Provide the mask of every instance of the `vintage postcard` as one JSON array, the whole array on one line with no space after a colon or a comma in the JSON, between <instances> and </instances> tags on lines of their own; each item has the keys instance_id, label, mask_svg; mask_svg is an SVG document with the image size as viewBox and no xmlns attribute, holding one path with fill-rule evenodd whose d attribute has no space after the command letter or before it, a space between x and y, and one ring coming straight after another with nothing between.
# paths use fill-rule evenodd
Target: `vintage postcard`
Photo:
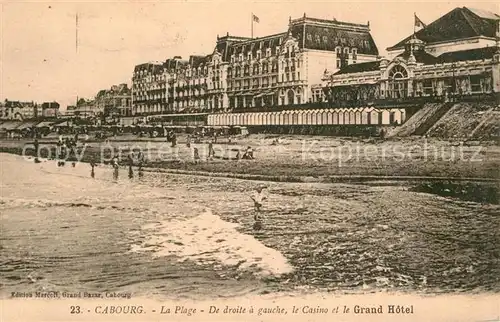
<instances>
[{"instance_id":1,"label":"vintage postcard","mask_svg":"<svg viewBox=\"0 0 500 322\"><path fill-rule=\"evenodd\" d=\"M500 321L500 12L498 2L454 1L441 2L233 1L1 1L0 19L0 322L40 321L395 321Z\"/></svg>"}]
</instances>

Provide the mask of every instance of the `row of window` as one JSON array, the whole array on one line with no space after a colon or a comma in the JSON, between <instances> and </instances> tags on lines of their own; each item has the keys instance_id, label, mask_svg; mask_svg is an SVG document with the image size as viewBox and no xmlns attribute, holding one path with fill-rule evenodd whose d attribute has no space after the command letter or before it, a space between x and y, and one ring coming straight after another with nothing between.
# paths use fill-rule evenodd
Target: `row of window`
<instances>
[{"instance_id":1,"label":"row of window","mask_svg":"<svg viewBox=\"0 0 500 322\"><path fill-rule=\"evenodd\" d=\"M336 52L337 56L339 56L343 53L344 55L348 55L350 52L355 58L357 55L357 48L341 47L336 47Z\"/></svg>"},{"instance_id":2,"label":"row of window","mask_svg":"<svg viewBox=\"0 0 500 322\"><path fill-rule=\"evenodd\" d=\"M165 70L161 71L157 73L152 73L149 71L145 71L135 72L133 77L135 81L157 81L165 79L165 74L167 74L167 78L171 79L176 76L173 75L183 74L187 77L202 77L211 76L212 72L217 75L220 75L221 71L219 65L215 65L214 67L209 69L208 67L201 68L201 67L189 69L189 68L183 71L179 70L180 71L170 72L166 73Z\"/></svg>"},{"instance_id":3,"label":"row of window","mask_svg":"<svg viewBox=\"0 0 500 322\"><path fill-rule=\"evenodd\" d=\"M271 55L275 54L276 56L279 51L280 46L276 46L273 54L271 48L267 48L265 52L265 57L271 57ZM235 63L237 61L241 62L244 60L244 56L242 52L238 55L238 59L236 59L236 55L232 54L230 59L231 63ZM259 60L262 58L262 52L263 51L259 50L256 53L256 59ZM246 54L246 59L250 61L251 60L253 59L252 51Z\"/></svg>"},{"instance_id":4,"label":"row of window","mask_svg":"<svg viewBox=\"0 0 500 322\"><path fill-rule=\"evenodd\" d=\"M235 77L241 77L254 75L265 74L270 73L268 72L274 73L278 72L278 63L271 64L265 64L261 66L255 63L252 70L252 74L250 74L250 70L249 66L245 66L243 69L239 66L232 68L228 68L228 78ZM290 61L292 62L286 61L282 62L281 66L281 70L285 72L293 72L301 67L301 60L297 61Z\"/></svg>"},{"instance_id":5,"label":"row of window","mask_svg":"<svg viewBox=\"0 0 500 322\"><path fill-rule=\"evenodd\" d=\"M228 77L240 77L261 74L269 73L269 71L272 73L278 72L278 66L277 62L270 64L262 64L264 65L255 64L253 65L252 74L250 74L250 66L244 66L242 71L242 67L238 66L234 68L228 68ZM288 61L288 60L281 63L282 70L286 71L284 72L292 71L292 72L301 67L302 63L301 60L294 60ZM133 84L147 84L156 81L161 81L165 79L163 76L150 76L140 79L135 79ZM222 75L221 69L217 69L212 73L208 73L208 75L202 75L206 78L207 76L212 77L220 78ZM195 72L191 73L189 70L184 73L185 77L195 77L199 75ZM216 78L215 81L219 81Z\"/></svg>"}]
</instances>

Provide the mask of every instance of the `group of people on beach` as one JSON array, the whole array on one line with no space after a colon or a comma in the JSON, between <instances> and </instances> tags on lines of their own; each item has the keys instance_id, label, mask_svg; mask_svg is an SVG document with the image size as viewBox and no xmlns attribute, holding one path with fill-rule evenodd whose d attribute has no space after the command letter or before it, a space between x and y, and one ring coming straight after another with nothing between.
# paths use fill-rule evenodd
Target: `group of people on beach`
<instances>
[{"instance_id":1,"label":"group of people on beach","mask_svg":"<svg viewBox=\"0 0 500 322\"><path fill-rule=\"evenodd\" d=\"M127 157L127 161L126 163L128 167L128 176L131 180L134 176L133 166L137 163L138 170L138 177L141 178L143 177L143 167L145 160L144 154L140 151L136 154L131 150ZM120 163L121 161L116 154L111 161L111 165L113 169L113 178L115 181L118 180ZM95 164L91 163L92 170L91 175L93 178Z\"/></svg>"},{"instance_id":2,"label":"group of people on beach","mask_svg":"<svg viewBox=\"0 0 500 322\"><path fill-rule=\"evenodd\" d=\"M57 161L57 165L60 167L65 165L66 161L72 161L73 168L75 166L77 159L77 150L78 134L73 138L64 138L60 135L56 144L55 153L55 158ZM35 163L40 163L40 144L37 137L35 138L33 143L34 149Z\"/></svg>"},{"instance_id":3,"label":"group of people on beach","mask_svg":"<svg viewBox=\"0 0 500 322\"><path fill-rule=\"evenodd\" d=\"M58 166L64 166L66 160L71 161L74 168L76 159L76 151L78 139L78 135L77 133L73 139L68 137L64 138L60 134L56 147L56 153L58 160Z\"/></svg>"},{"instance_id":4,"label":"group of people on beach","mask_svg":"<svg viewBox=\"0 0 500 322\"><path fill-rule=\"evenodd\" d=\"M144 154L140 151L136 154L131 150L127 158L128 172L128 176L131 180L134 176L134 172L133 167L137 163L138 178L143 178L143 166L145 162ZM117 155L114 155L109 164L110 164L113 170L113 179L117 182L119 175L119 170L121 161ZM98 164L91 160L90 164L91 170L90 174L91 178L95 178L95 168Z\"/></svg>"},{"instance_id":5,"label":"group of people on beach","mask_svg":"<svg viewBox=\"0 0 500 322\"><path fill-rule=\"evenodd\" d=\"M250 160L254 159L254 150L251 146L247 146L243 151L239 149L232 149L236 150L236 154L233 159L237 160L244 159ZM206 160L213 160L216 156L214 145L218 141L214 138L207 143L208 152L206 156ZM193 147L193 158L196 164L201 159L198 147ZM191 149L191 138L192 137L188 136L186 142L186 146Z\"/></svg>"},{"instance_id":6,"label":"group of people on beach","mask_svg":"<svg viewBox=\"0 0 500 322\"><path fill-rule=\"evenodd\" d=\"M78 140L77 134L74 138L59 136L56 149L56 157L59 167L64 166L66 161L71 160L74 168L76 160L76 151ZM254 223L253 227L256 231L262 229L262 220L261 215L264 202L267 198L265 192L266 186L259 185L252 193L250 197L253 202L254 207ZM128 166L128 176L131 180L134 176L134 166L137 166L138 178L143 177L143 167L145 163L145 157L142 151L130 151L127 156L125 164ZM113 170L113 179L117 182L119 175L119 169L122 162L118 155L114 155L111 160L110 164ZM215 155L213 144L217 142L213 139L208 142L208 158L213 158ZM253 149L249 145L241 158L246 159L253 159ZM41 162L38 160L39 154L39 143L37 139L34 140L35 156L36 154L35 162ZM91 178L95 178L95 168L98 164L94 161L89 162L91 169L90 174ZM198 153L198 149L194 147L195 160L200 158ZM175 143L175 134L171 138L173 146ZM186 145L190 148L190 138L189 136ZM241 157L238 149L237 159Z\"/></svg>"}]
</instances>

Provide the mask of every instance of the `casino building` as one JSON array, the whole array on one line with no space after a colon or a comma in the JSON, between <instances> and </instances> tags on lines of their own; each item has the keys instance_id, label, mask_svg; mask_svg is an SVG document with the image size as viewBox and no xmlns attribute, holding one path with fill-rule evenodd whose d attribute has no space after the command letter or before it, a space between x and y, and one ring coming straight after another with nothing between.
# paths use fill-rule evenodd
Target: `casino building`
<instances>
[{"instance_id":1,"label":"casino building","mask_svg":"<svg viewBox=\"0 0 500 322\"><path fill-rule=\"evenodd\" d=\"M378 124L387 125L404 123L411 108L390 108L408 103L415 105L420 102L445 102L476 97L480 99L496 96L500 93L500 15L464 7L454 9L422 29L387 49L389 58L348 65L335 72L325 74L324 83L324 91L330 106L335 107L339 112L336 119L332 119L333 124ZM367 117L349 117L358 113Z\"/></svg>"}]
</instances>

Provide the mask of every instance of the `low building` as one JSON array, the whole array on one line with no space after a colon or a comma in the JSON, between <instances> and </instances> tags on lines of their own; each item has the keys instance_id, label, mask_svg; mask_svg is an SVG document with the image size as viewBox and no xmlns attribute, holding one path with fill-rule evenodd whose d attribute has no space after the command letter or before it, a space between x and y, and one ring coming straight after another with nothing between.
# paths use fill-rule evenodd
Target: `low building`
<instances>
[{"instance_id":1,"label":"low building","mask_svg":"<svg viewBox=\"0 0 500 322\"><path fill-rule=\"evenodd\" d=\"M60 113L59 111L60 107L60 104L56 102L45 102L41 104L41 112L40 114L40 109L38 109L38 117L58 117Z\"/></svg>"},{"instance_id":2,"label":"low building","mask_svg":"<svg viewBox=\"0 0 500 322\"><path fill-rule=\"evenodd\" d=\"M12 101L6 99L3 104L3 119L18 120L32 119L36 117L36 113L37 105L32 101L30 102Z\"/></svg>"},{"instance_id":3,"label":"low building","mask_svg":"<svg viewBox=\"0 0 500 322\"><path fill-rule=\"evenodd\" d=\"M104 116L109 117L117 117L132 116L132 94L131 90L128 85L123 83L118 85L113 85L110 89L102 90L98 92L95 98L95 104L98 110L103 112Z\"/></svg>"},{"instance_id":4,"label":"low building","mask_svg":"<svg viewBox=\"0 0 500 322\"><path fill-rule=\"evenodd\" d=\"M75 115L75 111L77 107L74 105L69 105L71 106L67 106L66 111L64 113L65 116L73 116Z\"/></svg>"},{"instance_id":5,"label":"low building","mask_svg":"<svg viewBox=\"0 0 500 322\"><path fill-rule=\"evenodd\" d=\"M90 118L99 117L101 116L103 112L103 107L102 109L100 108L96 105L94 100L90 99L86 99L80 98L82 99L79 99L75 108L70 110L67 110L74 116L80 117L83 118Z\"/></svg>"}]
</instances>

